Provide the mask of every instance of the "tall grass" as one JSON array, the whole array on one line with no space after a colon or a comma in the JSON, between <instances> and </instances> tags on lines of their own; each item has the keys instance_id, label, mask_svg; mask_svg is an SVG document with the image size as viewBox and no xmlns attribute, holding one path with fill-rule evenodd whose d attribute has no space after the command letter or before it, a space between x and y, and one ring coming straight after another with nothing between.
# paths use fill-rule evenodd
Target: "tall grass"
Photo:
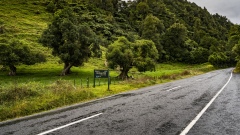
<instances>
[{"instance_id":1,"label":"tall grass","mask_svg":"<svg viewBox=\"0 0 240 135\"><path fill-rule=\"evenodd\" d=\"M176 63L163 63L158 65L155 72L150 72L140 73L134 68L128 73L133 79L125 80L119 80L115 77L121 72L113 70L109 72L112 79L109 91L107 88L107 79L96 79L96 87L93 89L93 69L107 69L104 64L105 58L98 58L91 59L82 67L74 67L71 69L72 73L68 76L59 76L63 68L63 64L59 63L59 59L51 55L51 49L42 46L37 41L43 31L47 26L53 15L46 12L45 9L44 0L0 0L0 28L2 28L4 32L0 34L0 42L6 42L10 39L14 38L19 40L30 47L32 51L40 51L47 55L48 62L29 66L23 65L17 65L17 76L8 76L7 70L0 68L0 121L28 115L76 103L82 102L107 96L151 85L191 76L213 70L212 66L207 65L188 65ZM106 48L101 47L101 49L106 51ZM90 84L87 84L87 78L89 78L88 83Z\"/></svg>"},{"instance_id":2,"label":"tall grass","mask_svg":"<svg viewBox=\"0 0 240 135\"><path fill-rule=\"evenodd\" d=\"M29 66L23 66L25 65L18 66L18 75L13 77L6 75L6 71L0 71L0 121L28 115L64 106L99 98L123 92L136 89L147 86L166 82L203 73L207 71L213 70L212 66L206 65L190 65L171 63L158 65L155 72L150 72L140 73L133 69L128 73L134 78L127 80L119 80L115 78L119 73L119 71L110 71L110 75L112 79L109 91L107 88L107 79L96 79L96 88L93 88L93 72L94 68L101 69L105 69L104 64L104 59L89 59L91 60L82 67L74 67L72 70L72 74L68 76L59 76L63 65L56 63L48 63ZM87 85L87 78L89 78L89 85Z\"/></svg>"}]
</instances>

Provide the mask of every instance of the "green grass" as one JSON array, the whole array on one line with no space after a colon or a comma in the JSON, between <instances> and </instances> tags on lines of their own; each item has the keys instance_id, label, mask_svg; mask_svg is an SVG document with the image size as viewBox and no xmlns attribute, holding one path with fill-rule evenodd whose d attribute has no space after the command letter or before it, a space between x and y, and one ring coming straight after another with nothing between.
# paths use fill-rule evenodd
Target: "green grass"
<instances>
[{"instance_id":1,"label":"green grass","mask_svg":"<svg viewBox=\"0 0 240 135\"><path fill-rule=\"evenodd\" d=\"M30 1L20 0L1 0L0 3L0 28L2 28L4 33L0 33L0 42L5 42L10 40L11 39L16 39L20 41L24 44L29 46L30 47L32 51L36 51L45 53L45 54L51 54L49 49L44 47L38 43L38 40L43 30L46 29L49 22L52 18L52 15L46 12L45 8L46 8L43 1L34 0ZM49 55L49 58L53 58Z\"/></svg>"},{"instance_id":2,"label":"green grass","mask_svg":"<svg viewBox=\"0 0 240 135\"><path fill-rule=\"evenodd\" d=\"M123 80L119 80L115 78L119 73L119 71L110 70L110 75L112 79L109 91L108 88L106 79L96 79L96 88L93 88L93 69L107 69L104 66L104 59L91 59L82 67L74 67L71 74L67 76L59 76L63 66L62 64L50 62L29 66L21 65L17 67L18 69L17 76L8 76L6 71L0 71L0 121L24 116L65 106L100 98L127 91L132 90L156 84L168 82L173 80L180 79L203 73L214 69L211 65L207 64L201 65L189 65L177 63L164 63L158 65L155 72L150 72L140 73L133 69L128 73L135 79ZM89 78L89 88L87 84L87 78Z\"/></svg>"}]
</instances>

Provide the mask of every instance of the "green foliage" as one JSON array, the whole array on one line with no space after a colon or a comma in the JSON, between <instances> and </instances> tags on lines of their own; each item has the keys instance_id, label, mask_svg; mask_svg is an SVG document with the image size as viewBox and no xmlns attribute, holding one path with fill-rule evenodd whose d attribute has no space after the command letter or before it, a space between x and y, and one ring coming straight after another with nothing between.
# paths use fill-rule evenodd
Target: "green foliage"
<instances>
[{"instance_id":1,"label":"green foliage","mask_svg":"<svg viewBox=\"0 0 240 135\"><path fill-rule=\"evenodd\" d=\"M149 15L142 21L141 32L141 37L144 39L152 40L155 44L159 53L160 59L163 51L163 48L160 42L161 36L165 29L163 24L162 21L161 21L156 17L151 14Z\"/></svg>"},{"instance_id":2,"label":"green foliage","mask_svg":"<svg viewBox=\"0 0 240 135\"><path fill-rule=\"evenodd\" d=\"M149 7L147 3L143 2L142 2L138 3L138 5L136 6L136 10L140 18L142 19L146 17L149 11Z\"/></svg>"},{"instance_id":3,"label":"green foliage","mask_svg":"<svg viewBox=\"0 0 240 135\"><path fill-rule=\"evenodd\" d=\"M134 56L133 47L132 43L128 41L125 37L119 37L113 44L109 45L108 50L106 54L106 58L108 61L109 67L114 69L115 68L119 67L121 71L121 75L120 73L119 77L124 78L128 77L127 73L131 68L133 66Z\"/></svg>"},{"instance_id":4,"label":"green foliage","mask_svg":"<svg viewBox=\"0 0 240 135\"><path fill-rule=\"evenodd\" d=\"M188 52L186 45L185 47L185 42L187 39L187 29L184 25L179 23L176 23L171 26L171 27L167 29L166 33L163 35L162 42L163 48L165 52L164 57L165 60L175 61L179 61L180 62L185 61L184 59L186 55Z\"/></svg>"},{"instance_id":5,"label":"green foliage","mask_svg":"<svg viewBox=\"0 0 240 135\"><path fill-rule=\"evenodd\" d=\"M16 73L16 67L14 66L21 64L32 65L36 63L43 62L47 61L46 60L44 55L39 53L35 53L31 52L28 46L24 45L20 42L15 40L11 40L9 44L8 43L4 43L0 44L0 64L4 66L8 66L9 67L11 71L9 74L10 75L15 75Z\"/></svg>"},{"instance_id":6,"label":"green foliage","mask_svg":"<svg viewBox=\"0 0 240 135\"><path fill-rule=\"evenodd\" d=\"M234 72L239 73L240 73L240 61L238 61L236 65L236 69L235 67Z\"/></svg>"},{"instance_id":7,"label":"green foliage","mask_svg":"<svg viewBox=\"0 0 240 135\"><path fill-rule=\"evenodd\" d=\"M209 50L211 46L217 46L219 44L216 38L209 36L204 36L201 40L199 45L204 48L208 49Z\"/></svg>"},{"instance_id":8,"label":"green foliage","mask_svg":"<svg viewBox=\"0 0 240 135\"><path fill-rule=\"evenodd\" d=\"M190 59L191 57L190 63L194 64L198 64L207 62L208 60L208 58L209 54L207 49L200 47L193 49L190 53Z\"/></svg>"},{"instance_id":9,"label":"green foliage","mask_svg":"<svg viewBox=\"0 0 240 135\"><path fill-rule=\"evenodd\" d=\"M155 45L153 41L147 40L137 40L133 43L128 41L125 37L119 37L114 43L109 46L106 56L110 68L116 68L119 66L121 73L119 76L120 78L124 78L128 77L128 72L134 65L140 71L154 70L155 65L158 58L158 52Z\"/></svg>"},{"instance_id":10,"label":"green foliage","mask_svg":"<svg viewBox=\"0 0 240 135\"><path fill-rule=\"evenodd\" d=\"M236 60L238 60L239 62L240 58L240 39L237 45L236 43L235 46L234 45L233 50L237 57L236 56Z\"/></svg>"},{"instance_id":11,"label":"green foliage","mask_svg":"<svg viewBox=\"0 0 240 135\"><path fill-rule=\"evenodd\" d=\"M83 64L89 57L91 53L90 49L90 45L96 41L95 34L89 27L82 22L79 22L79 18L78 17L73 11L71 8L67 8L62 11L57 14L56 13L53 21L43 33L41 38L40 41L44 46L48 47L53 48L52 54L59 57L64 63L64 68L61 75L64 75L69 74L71 66L79 66Z\"/></svg>"},{"instance_id":12,"label":"green foliage","mask_svg":"<svg viewBox=\"0 0 240 135\"><path fill-rule=\"evenodd\" d=\"M134 55L134 60L133 65L139 70L137 71L143 72L151 70L151 71L155 70L156 61L158 60L158 50L156 48L155 43L150 40L136 40L134 47L134 52L133 50L135 57Z\"/></svg>"},{"instance_id":13,"label":"green foliage","mask_svg":"<svg viewBox=\"0 0 240 135\"><path fill-rule=\"evenodd\" d=\"M46 8L47 11L51 13L54 13L56 11L56 7L53 1L49 2L49 3Z\"/></svg>"},{"instance_id":14,"label":"green foliage","mask_svg":"<svg viewBox=\"0 0 240 135\"><path fill-rule=\"evenodd\" d=\"M230 60L226 55L225 53L221 52L214 52L214 53L210 55L208 61L215 67L221 68L226 67L227 67Z\"/></svg>"}]
</instances>

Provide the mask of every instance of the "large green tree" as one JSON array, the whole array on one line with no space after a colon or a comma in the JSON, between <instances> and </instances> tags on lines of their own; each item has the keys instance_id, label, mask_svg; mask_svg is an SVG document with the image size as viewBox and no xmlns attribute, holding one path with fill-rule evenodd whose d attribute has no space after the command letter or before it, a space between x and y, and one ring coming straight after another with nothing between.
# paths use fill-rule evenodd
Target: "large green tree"
<instances>
[{"instance_id":1,"label":"large green tree","mask_svg":"<svg viewBox=\"0 0 240 135\"><path fill-rule=\"evenodd\" d=\"M28 46L22 44L20 41L16 40L12 40L8 43L0 43L0 65L6 66L9 67L10 70L9 75L13 76L16 75L17 68L15 67L20 64L31 65L36 64L34 63L45 62L46 60L44 54L32 52Z\"/></svg>"},{"instance_id":2,"label":"large green tree","mask_svg":"<svg viewBox=\"0 0 240 135\"><path fill-rule=\"evenodd\" d=\"M42 34L40 41L44 46L52 48L52 53L54 56L58 56L64 63L64 67L61 73L61 75L65 75L70 73L70 70L72 66L81 66L90 56L91 52L90 48L91 44L94 44L97 40L95 33L93 32L87 24L78 20L81 20L77 14L73 12L74 11L70 8L65 8L67 9L62 10L62 12L55 14L54 18L52 22L48 27Z\"/></svg>"},{"instance_id":3,"label":"large green tree","mask_svg":"<svg viewBox=\"0 0 240 135\"><path fill-rule=\"evenodd\" d=\"M141 37L144 39L152 40L155 44L159 53L159 56L163 55L162 54L163 48L160 42L161 36L163 33L165 29L165 28L162 21L161 21L156 17L151 14L149 15L142 21L141 30Z\"/></svg>"},{"instance_id":4,"label":"large green tree","mask_svg":"<svg viewBox=\"0 0 240 135\"><path fill-rule=\"evenodd\" d=\"M143 72L151 70L151 71L155 70L155 66L159 57L158 58L158 51L153 41L149 40L136 40L134 44L134 63L133 63L140 72Z\"/></svg>"},{"instance_id":5,"label":"large green tree","mask_svg":"<svg viewBox=\"0 0 240 135\"><path fill-rule=\"evenodd\" d=\"M115 68L119 67L121 71L120 75L118 77L123 79L128 77L128 73L131 68L132 68L134 59L134 55L132 50L133 46L131 42L130 42L124 37L119 37L115 42L110 45L109 44L108 50L106 54L106 58L108 62L109 67L114 69Z\"/></svg>"},{"instance_id":6,"label":"large green tree","mask_svg":"<svg viewBox=\"0 0 240 135\"><path fill-rule=\"evenodd\" d=\"M164 53L165 60L178 61L182 62L187 54L188 54L187 46L186 46L185 42L187 39L187 28L182 24L178 23L174 23L170 28L168 28L162 39L162 43L165 54Z\"/></svg>"},{"instance_id":7,"label":"large green tree","mask_svg":"<svg viewBox=\"0 0 240 135\"><path fill-rule=\"evenodd\" d=\"M108 47L108 50L106 54L106 58L108 62L109 67L112 68L120 68L121 74L120 72L119 78L128 78L128 73L130 69L134 66L140 71L154 70L155 65L158 58L158 52L154 43L150 40L137 40L134 42L129 42L127 38L123 37L119 37L118 40L117 40Z\"/></svg>"}]
</instances>

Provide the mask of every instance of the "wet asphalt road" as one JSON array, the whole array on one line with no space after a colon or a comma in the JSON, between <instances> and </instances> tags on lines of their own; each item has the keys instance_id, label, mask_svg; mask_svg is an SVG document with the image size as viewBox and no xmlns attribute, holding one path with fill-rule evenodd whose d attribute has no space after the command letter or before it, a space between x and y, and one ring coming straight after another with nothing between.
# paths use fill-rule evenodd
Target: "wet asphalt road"
<instances>
[{"instance_id":1,"label":"wet asphalt road","mask_svg":"<svg viewBox=\"0 0 240 135\"><path fill-rule=\"evenodd\" d=\"M193 77L159 85L157 85L121 94L87 103L74 106L42 115L25 118L21 120L0 123L0 135L8 135L12 134L21 135L32 135L42 133L65 125L66 126L49 132L49 134L64 135L171 135L180 134L183 129L187 126L212 98L227 82L231 74L232 69L224 69ZM209 134L240 134L240 82L239 84L240 74L233 74L232 79L223 91L199 120L193 127L188 134L198 135ZM73 123L70 125L66 124Z\"/></svg>"}]
</instances>

